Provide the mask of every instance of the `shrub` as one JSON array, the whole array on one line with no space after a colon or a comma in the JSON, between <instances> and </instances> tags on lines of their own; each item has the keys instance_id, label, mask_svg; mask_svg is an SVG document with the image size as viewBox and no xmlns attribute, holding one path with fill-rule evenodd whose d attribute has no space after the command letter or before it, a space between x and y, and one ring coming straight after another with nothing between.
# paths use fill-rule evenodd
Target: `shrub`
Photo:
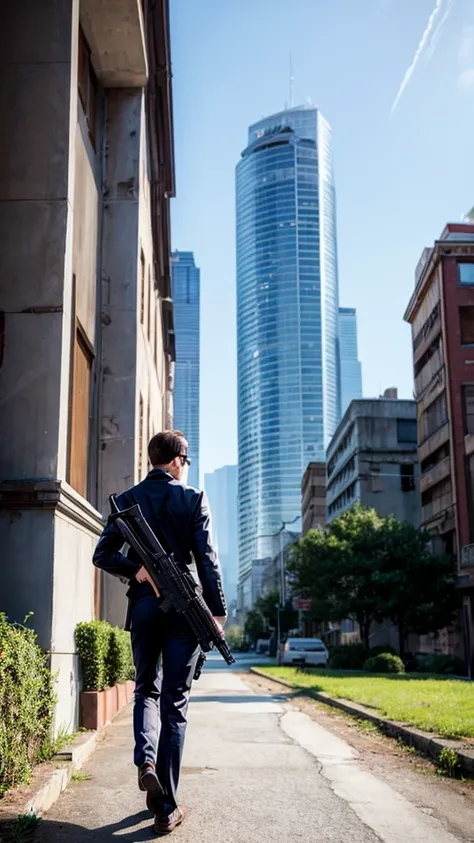
<instances>
[{"instance_id":1,"label":"shrub","mask_svg":"<svg viewBox=\"0 0 474 843\"><path fill-rule=\"evenodd\" d=\"M418 654L416 657L417 668L418 672L425 673L463 676L466 675L466 666L462 659L454 655L442 654Z\"/></svg>"},{"instance_id":2,"label":"shrub","mask_svg":"<svg viewBox=\"0 0 474 843\"><path fill-rule=\"evenodd\" d=\"M84 690L103 690L107 685L108 677L107 659L110 647L110 639L111 627L106 621L91 621L79 623L76 629L76 645L81 664Z\"/></svg>"},{"instance_id":3,"label":"shrub","mask_svg":"<svg viewBox=\"0 0 474 843\"><path fill-rule=\"evenodd\" d=\"M381 653L366 660L364 667L365 671L376 673L393 673L400 674L405 672L405 667L403 662L398 656L391 653Z\"/></svg>"},{"instance_id":4,"label":"shrub","mask_svg":"<svg viewBox=\"0 0 474 843\"><path fill-rule=\"evenodd\" d=\"M121 628L113 627L110 630L109 649L106 660L107 682L108 686L112 686L119 683L122 683L135 677L131 645L130 634Z\"/></svg>"},{"instance_id":5,"label":"shrub","mask_svg":"<svg viewBox=\"0 0 474 843\"><path fill-rule=\"evenodd\" d=\"M244 630L241 626L233 625L226 631L226 639L229 646L231 650L240 650L244 643L244 637L245 635Z\"/></svg>"},{"instance_id":6,"label":"shrub","mask_svg":"<svg viewBox=\"0 0 474 843\"><path fill-rule=\"evenodd\" d=\"M103 690L118 683L134 678L134 673L130 637L129 633L117 627L112 627L107 621L92 621L79 623L76 630L76 645L81 664L84 690Z\"/></svg>"},{"instance_id":7,"label":"shrub","mask_svg":"<svg viewBox=\"0 0 474 843\"><path fill-rule=\"evenodd\" d=\"M340 670L361 670L367 657L367 652L363 644L353 644L349 645L343 645L331 648L328 663L329 668Z\"/></svg>"},{"instance_id":8,"label":"shrub","mask_svg":"<svg viewBox=\"0 0 474 843\"><path fill-rule=\"evenodd\" d=\"M390 645L380 645L369 649L368 657L375 657L381 654L390 654L398 656L398 651Z\"/></svg>"},{"instance_id":9,"label":"shrub","mask_svg":"<svg viewBox=\"0 0 474 843\"><path fill-rule=\"evenodd\" d=\"M55 702L52 677L49 668L48 659L37 644L35 632L25 627L7 622L6 614L0 613L0 795L8 789L27 782L33 766L40 761L50 757L54 750L52 739L52 726Z\"/></svg>"}]
</instances>

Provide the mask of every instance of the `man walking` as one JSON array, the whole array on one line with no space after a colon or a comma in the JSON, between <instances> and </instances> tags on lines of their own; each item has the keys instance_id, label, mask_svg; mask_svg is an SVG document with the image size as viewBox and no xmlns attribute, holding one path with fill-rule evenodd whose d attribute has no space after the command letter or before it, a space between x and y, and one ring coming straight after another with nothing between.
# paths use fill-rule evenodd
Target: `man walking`
<instances>
[{"instance_id":1,"label":"man walking","mask_svg":"<svg viewBox=\"0 0 474 843\"><path fill-rule=\"evenodd\" d=\"M185 811L177 802L177 792L186 727L189 695L199 653L197 642L184 617L174 610L165 613L160 610L161 601L148 574L131 549L126 557L122 552L123 538L117 527L109 521L98 543L93 560L96 566L129 582L129 606L126 628L131 630L132 645L136 676L135 702L133 719L135 744L134 757L140 789L147 792L147 805L155 817L155 830L159 833L171 832L184 820ZM168 552L173 553L177 564L190 570L202 590L203 597L218 624L224 625L226 612L219 562L211 544L209 507L204 493L188 486L182 481L186 466L190 465L185 437L180 431L165 431L153 437L149 445L149 458L153 468L143 481L116 499L121 510L138 503L144 516ZM161 671L157 670L161 656Z\"/></svg>"}]
</instances>

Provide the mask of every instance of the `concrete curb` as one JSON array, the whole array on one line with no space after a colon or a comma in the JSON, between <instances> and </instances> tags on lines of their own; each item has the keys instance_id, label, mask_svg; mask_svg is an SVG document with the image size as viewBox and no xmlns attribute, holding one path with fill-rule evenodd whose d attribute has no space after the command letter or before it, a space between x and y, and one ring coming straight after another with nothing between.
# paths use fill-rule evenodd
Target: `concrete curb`
<instances>
[{"instance_id":1,"label":"concrete curb","mask_svg":"<svg viewBox=\"0 0 474 843\"><path fill-rule=\"evenodd\" d=\"M49 762L34 769L30 785L24 788L8 791L0 803L0 824L14 820L17 816L32 813L40 816L50 808L68 786L75 771L81 768L87 761L94 751L103 732L81 733L68 745Z\"/></svg>"},{"instance_id":2,"label":"concrete curb","mask_svg":"<svg viewBox=\"0 0 474 843\"><path fill-rule=\"evenodd\" d=\"M344 712L356 718L371 722L387 735L399 738L408 745L413 747L422 753L437 760L443 749L452 749L457 753L462 773L468 777L474 777L474 750L467 749L462 741L443 739L436 736L388 719L374 713L369 709L357 703L343 699L335 699L325 692L312 691L308 688L297 688L291 683L286 680L274 677L259 668L251 667L250 671L255 674L284 686L296 692L301 692L306 696Z\"/></svg>"},{"instance_id":3,"label":"concrete curb","mask_svg":"<svg viewBox=\"0 0 474 843\"><path fill-rule=\"evenodd\" d=\"M74 772L84 765L95 750L100 736L99 732L79 733L72 742L53 758L53 762L61 763L61 767L53 770L49 773L39 789L27 799L23 813L33 812L39 816L50 808L68 786Z\"/></svg>"}]
</instances>

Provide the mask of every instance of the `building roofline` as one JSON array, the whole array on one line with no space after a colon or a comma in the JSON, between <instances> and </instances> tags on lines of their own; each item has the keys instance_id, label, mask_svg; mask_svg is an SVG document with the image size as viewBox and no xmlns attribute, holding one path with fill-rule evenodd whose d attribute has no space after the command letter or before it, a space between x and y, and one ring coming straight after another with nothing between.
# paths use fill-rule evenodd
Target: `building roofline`
<instances>
[{"instance_id":1,"label":"building roofline","mask_svg":"<svg viewBox=\"0 0 474 843\"><path fill-rule=\"evenodd\" d=\"M326 458L331 448L333 443L340 434L349 421L358 417L358 414L354 411L358 406L371 404L396 406L409 405L416 408L416 399L390 398L383 397L379 398L360 398L352 400L340 421L331 439L331 441L326 451Z\"/></svg>"},{"instance_id":2,"label":"building roofline","mask_svg":"<svg viewBox=\"0 0 474 843\"><path fill-rule=\"evenodd\" d=\"M410 324L420 301L425 288L432 274L440 260L447 253L445 249L452 250L453 246L468 245L472 247L473 242L472 239L449 239L449 234L452 233L462 234L464 232L474 234L474 223L463 222L465 223L447 223L445 226L439 239L435 240L433 246L423 250L417 265L417 269L423 258L424 253L428 250L430 253L424 265L421 269L420 274L415 284L415 288L410 299L404 315L404 320Z\"/></svg>"}]
</instances>

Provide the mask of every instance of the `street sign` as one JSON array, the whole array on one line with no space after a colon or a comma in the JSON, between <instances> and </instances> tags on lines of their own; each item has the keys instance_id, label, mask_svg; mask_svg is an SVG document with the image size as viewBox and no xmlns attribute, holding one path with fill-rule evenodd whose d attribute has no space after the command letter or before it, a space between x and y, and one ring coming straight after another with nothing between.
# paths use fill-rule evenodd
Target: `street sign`
<instances>
[{"instance_id":1,"label":"street sign","mask_svg":"<svg viewBox=\"0 0 474 843\"><path fill-rule=\"evenodd\" d=\"M309 611L311 606L311 602L309 599L295 598L293 601L293 609L297 611Z\"/></svg>"}]
</instances>

